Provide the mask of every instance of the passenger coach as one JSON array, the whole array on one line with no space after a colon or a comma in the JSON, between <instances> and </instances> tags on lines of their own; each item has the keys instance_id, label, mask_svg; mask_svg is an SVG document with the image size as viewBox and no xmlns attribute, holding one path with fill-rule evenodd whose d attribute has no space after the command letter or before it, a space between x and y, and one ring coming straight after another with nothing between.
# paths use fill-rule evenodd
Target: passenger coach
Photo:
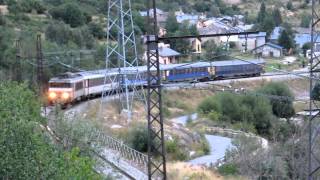
<instances>
[{"instance_id":1,"label":"passenger coach","mask_svg":"<svg viewBox=\"0 0 320 180\"><path fill-rule=\"evenodd\" d=\"M147 66L140 66L136 68L130 67L121 69L121 75L118 68L112 69L108 71L107 76L105 70L90 71L74 73L66 73L53 78L49 82L49 86L48 95L50 103L58 102L64 104L80 100L84 98L97 95L101 95L104 91L110 91L116 88L123 88L126 86L130 89L148 85L147 84ZM162 82L168 83L172 82L191 81L206 81L220 79L225 79L243 77L259 76L263 72L264 60L252 60L248 61L236 60L231 60L229 61L202 62L178 64L161 65L160 70Z\"/></svg>"}]
</instances>

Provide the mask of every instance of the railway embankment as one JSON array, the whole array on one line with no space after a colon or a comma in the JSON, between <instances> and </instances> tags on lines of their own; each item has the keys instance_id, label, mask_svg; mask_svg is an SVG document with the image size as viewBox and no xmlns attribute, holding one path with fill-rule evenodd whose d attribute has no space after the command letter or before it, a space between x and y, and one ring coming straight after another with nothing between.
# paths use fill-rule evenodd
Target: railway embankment
<instances>
[{"instance_id":1,"label":"railway embankment","mask_svg":"<svg viewBox=\"0 0 320 180\"><path fill-rule=\"evenodd\" d=\"M186 83L181 88L178 84L176 87L166 88L163 92L163 97L166 141L172 143L166 145L173 146L173 151L168 153L168 162L176 162L187 161L210 154L210 144L204 142L205 135L225 136L229 138L236 137L234 129L229 130L225 129L221 132L215 128L215 133L206 131L198 131L212 125L211 122L203 120L192 113L197 112L197 108L202 101L208 97L214 95L224 89L241 90L251 91L260 87L271 81L283 82L288 85L299 103L294 105L299 109L303 109L308 92L306 88L308 85L308 80L303 78L281 75L276 76L260 77L227 80L198 83L195 85ZM65 111L70 114L75 114L79 117L86 119L96 124L108 134L127 142L131 129L139 125L146 124L146 114L143 102L135 102L133 116L130 122L126 121L125 113L121 113L116 102L111 100L106 102L101 103L101 99L96 99L83 102ZM200 119L200 121L190 126L187 122L191 120ZM178 119L183 126L171 121L172 118ZM193 114L193 116L185 116L187 114ZM203 149L204 145L208 149ZM179 116L184 116L183 119Z\"/></svg>"}]
</instances>

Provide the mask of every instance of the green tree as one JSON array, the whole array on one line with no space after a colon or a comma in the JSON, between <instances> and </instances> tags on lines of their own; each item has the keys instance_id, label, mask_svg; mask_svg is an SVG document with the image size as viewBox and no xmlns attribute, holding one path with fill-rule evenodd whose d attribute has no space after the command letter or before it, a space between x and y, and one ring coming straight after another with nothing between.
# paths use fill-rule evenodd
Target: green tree
<instances>
[{"instance_id":1,"label":"green tree","mask_svg":"<svg viewBox=\"0 0 320 180\"><path fill-rule=\"evenodd\" d=\"M53 23L50 23L46 29L45 34L46 34L46 38L51 41L60 44L67 44L70 39L72 32L69 26L65 24L62 22L57 22Z\"/></svg>"},{"instance_id":2,"label":"green tree","mask_svg":"<svg viewBox=\"0 0 320 180\"><path fill-rule=\"evenodd\" d=\"M268 100L262 96L246 95L239 95L228 93L220 93L212 97L207 98L200 104L198 108L199 112L203 114L208 116L208 118L215 118L211 120L217 121L216 120L233 124L246 124L249 126L253 126L258 134L265 136L269 136L271 132L272 124L274 117L272 113L272 108ZM229 106L225 106L226 103Z\"/></svg>"},{"instance_id":3,"label":"green tree","mask_svg":"<svg viewBox=\"0 0 320 180\"><path fill-rule=\"evenodd\" d=\"M171 45L171 47L181 53L185 54L189 53L191 49L191 45L189 41L186 39L180 39L176 40L173 40L169 42ZM194 35L197 35L198 33L198 32L195 26L191 26L187 23L185 22L180 25L179 25L178 29L174 34L174 36Z\"/></svg>"},{"instance_id":4,"label":"green tree","mask_svg":"<svg viewBox=\"0 0 320 180\"><path fill-rule=\"evenodd\" d=\"M292 48L294 48L294 40L292 35L290 35L287 29L283 29L281 33L278 40L279 45L283 46L284 48L288 50Z\"/></svg>"},{"instance_id":5,"label":"green tree","mask_svg":"<svg viewBox=\"0 0 320 180\"><path fill-rule=\"evenodd\" d=\"M168 17L166 22L165 27L169 36L174 34L178 31L179 27L179 24L178 23L175 15L174 12L171 12Z\"/></svg>"},{"instance_id":6,"label":"green tree","mask_svg":"<svg viewBox=\"0 0 320 180\"><path fill-rule=\"evenodd\" d=\"M260 25L259 31L260 29L260 31L264 31L267 32L268 37L274 28L275 27L275 23L272 17L268 15L268 16L264 18L263 22Z\"/></svg>"},{"instance_id":7,"label":"green tree","mask_svg":"<svg viewBox=\"0 0 320 180\"><path fill-rule=\"evenodd\" d=\"M311 48L311 44L312 43L308 42L304 44L303 44L302 48L304 56L305 58L306 56L307 50L310 50Z\"/></svg>"},{"instance_id":8,"label":"green tree","mask_svg":"<svg viewBox=\"0 0 320 180\"><path fill-rule=\"evenodd\" d=\"M273 95L277 97L283 97L281 98L271 98L270 101L272 106L273 114L281 118L288 118L292 117L295 113L294 109L293 104L294 97L288 86L282 83L269 83L256 92L269 95Z\"/></svg>"},{"instance_id":9,"label":"green tree","mask_svg":"<svg viewBox=\"0 0 320 180\"><path fill-rule=\"evenodd\" d=\"M258 23L262 23L267 15L266 8L264 1L261 3L261 4L259 12L257 17L257 21Z\"/></svg>"},{"instance_id":10,"label":"green tree","mask_svg":"<svg viewBox=\"0 0 320 180\"><path fill-rule=\"evenodd\" d=\"M0 26L2 26L6 25L7 19L6 21L6 17L1 14L0 15Z\"/></svg>"},{"instance_id":11,"label":"green tree","mask_svg":"<svg viewBox=\"0 0 320 180\"><path fill-rule=\"evenodd\" d=\"M40 108L40 104L33 93L28 89L26 85L17 85L16 83L0 82L0 110L0 145L1 158L0 165L0 179L79 179L80 177L86 179L97 179L101 178L92 170L94 162L87 157L79 156L79 150L76 149L70 152L64 152L53 144L51 142L53 138L49 138L49 134L44 133L43 127L46 126L46 122L44 118L41 117Z\"/></svg>"},{"instance_id":12,"label":"green tree","mask_svg":"<svg viewBox=\"0 0 320 180\"><path fill-rule=\"evenodd\" d=\"M311 96L312 100L315 100L320 101L320 83L316 83L312 90Z\"/></svg>"},{"instance_id":13,"label":"green tree","mask_svg":"<svg viewBox=\"0 0 320 180\"><path fill-rule=\"evenodd\" d=\"M103 27L100 25L96 23L91 22L91 23L88 24L89 29L92 35L97 38L99 39L103 39L104 35L105 37L105 32L103 31Z\"/></svg>"},{"instance_id":14,"label":"green tree","mask_svg":"<svg viewBox=\"0 0 320 180\"><path fill-rule=\"evenodd\" d=\"M132 15L133 15L134 24L139 27L139 28L141 32L141 34L145 34L146 30L147 32L146 23L146 18L141 16L139 12L137 11L133 11Z\"/></svg>"},{"instance_id":15,"label":"green tree","mask_svg":"<svg viewBox=\"0 0 320 180\"><path fill-rule=\"evenodd\" d=\"M311 20L311 16L305 13L301 16L300 28L301 27L307 28L310 27Z\"/></svg>"},{"instance_id":16,"label":"green tree","mask_svg":"<svg viewBox=\"0 0 320 180\"><path fill-rule=\"evenodd\" d=\"M138 127L134 127L129 133L129 143L131 146L133 148L138 151L143 152L147 152L148 148L148 131L146 126L136 126Z\"/></svg>"},{"instance_id":17,"label":"green tree","mask_svg":"<svg viewBox=\"0 0 320 180\"><path fill-rule=\"evenodd\" d=\"M282 17L280 12L278 8L274 8L272 14L275 26L280 26L278 25L282 24Z\"/></svg>"},{"instance_id":18,"label":"green tree","mask_svg":"<svg viewBox=\"0 0 320 180\"><path fill-rule=\"evenodd\" d=\"M205 53L205 57L206 59L211 61L216 60L226 60L227 58L227 54L226 49L225 47L221 45L217 45L214 41L207 41L204 45Z\"/></svg>"},{"instance_id":19,"label":"green tree","mask_svg":"<svg viewBox=\"0 0 320 180\"><path fill-rule=\"evenodd\" d=\"M293 5L291 0L287 2L286 7L288 10L293 10Z\"/></svg>"},{"instance_id":20,"label":"green tree","mask_svg":"<svg viewBox=\"0 0 320 180\"><path fill-rule=\"evenodd\" d=\"M83 11L76 3L67 3L54 8L49 11L53 18L58 19L62 19L65 23L70 24L71 27L76 27L81 26L88 22L91 19L87 16L89 15Z\"/></svg>"}]
</instances>

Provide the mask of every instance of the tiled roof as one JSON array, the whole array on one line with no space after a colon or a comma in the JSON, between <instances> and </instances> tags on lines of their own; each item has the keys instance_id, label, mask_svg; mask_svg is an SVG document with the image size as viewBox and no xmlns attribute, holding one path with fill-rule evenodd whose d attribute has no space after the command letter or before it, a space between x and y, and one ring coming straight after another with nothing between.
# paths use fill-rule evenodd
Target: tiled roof
<instances>
[{"instance_id":1,"label":"tiled roof","mask_svg":"<svg viewBox=\"0 0 320 180\"><path fill-rule=\"evenodd\" d=\"M250 34L246 37L249 38L264 37L266 37L266 32L260 32L256 34ZM240 35L239 38L244 38L247 36L243 35Z\"/></svg>"},{"instance_id":2,"label":"tiled roof","mask_svg":"<svg viewBox=\"0 0 320 180\"><path fill-rule=\"evenodd\" d=\"M270 43L266 43L262 45L258 47L257 46L254 50L253 48L253 51L260 48L264 46L268 46L278 49L282 50L284 48L281 46L276 44Z\"/></svg>"},{"instance_id":3,"label":"tiled roof","mask_svg":"<svg viewBox=\"0 0 320 180\"><path fill-rule=\"evenodd\" d=\"M178 23L182 23L184 21L197 21L199 19L199 15L184 14L182 15L177 15L176 18L178 22Z\"/></svg>"},{"instance_id":4,"label":"tiled roof","mask_svg":"<svg viewBox=\"0 0 320 180\"><path fill-rule=\"evenodd\" d=\"M164 47L160 47L159 50L159 55L163 57L164 57L179 56L180 54L180 53L170 48Z\"/></svg>"}]
</instances>

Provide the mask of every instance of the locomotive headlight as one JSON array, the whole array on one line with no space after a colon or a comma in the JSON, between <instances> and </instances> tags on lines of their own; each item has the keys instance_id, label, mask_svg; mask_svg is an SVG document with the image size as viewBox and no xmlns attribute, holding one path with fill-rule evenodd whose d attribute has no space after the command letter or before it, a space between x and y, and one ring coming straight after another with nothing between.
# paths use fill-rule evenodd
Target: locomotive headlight
<instances>
[{"instance_id":1,"label":"locomotive headlight","mask_svg":"<svg viewBox=\"0 0 320 180\"><path fill-rule=\"evenodd\" d=\"M54 92L50 92L49 95L50 100L51 99L55 99L57 96L58 95Z\"/></svg>"},{"instance_id":2,"label":"locomotive headlight","mask_svg":"<svg viewBox=\"0 0 320 180\"><path fill-rule=\"evenodd\" d=\"M68 99L70 97L69 93L65 92L62 94L62 98L64 99Z\"/></svg>"}]
</instances>

